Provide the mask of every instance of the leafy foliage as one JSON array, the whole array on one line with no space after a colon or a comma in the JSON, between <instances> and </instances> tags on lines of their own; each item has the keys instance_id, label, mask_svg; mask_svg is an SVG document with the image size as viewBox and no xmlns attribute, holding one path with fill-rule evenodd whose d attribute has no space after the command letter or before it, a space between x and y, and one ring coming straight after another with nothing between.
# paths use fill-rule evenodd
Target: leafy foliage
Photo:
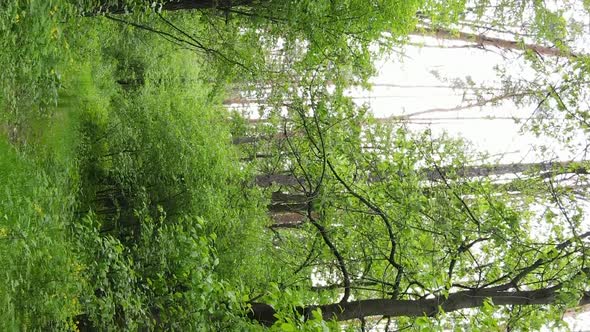
<instances>
[{"instance_id":1,"label":"leafy foliage","mask_svg":"<svg viewBox=\"0 0 590 332\"><path fill-rule=\"evenodd\" d=\"M75 203L66 178L53 176L44 171L35 160L20 154L3 139L0 143L2 155L0 163L0 179L3 184L0 196L0 210L2 214L2 222L0 226L0 261L3 267L0 285L1 326L3 330L25 329L29 326L48 329L64 329L72 326L72 319L81 308L77 298L81 292L80 283L83 280L79 269L79 260L73 253L73 247L67 236L67 224L72 216L72 209Z\"/></svg>"},{"instance_id":2,"label":"leafy foliage","mask_svg":"<svg viewBox=\"0 0 590 332\"><path fill-rule=\"evenodd\" d=\"M466 177L465 168L480 159L462 140L411 131L401 123L381 123L371 117L369 108L356 105L346 94L346 87L368 84L376 55L388 55L404 44L420 20L444 28L464 18L466 1L241 1L233 6L225 1L172 1L6 1L0 6L0 60L0 112L0 265L0 329L5 330L282 330L339 330L338 320L347 319L347 329L364 328L376 314L398 329L412 327L418 330L446 329L454 324L486 330L508 326L524 330L559 325L563 309L587 300L587 233L581 232L583 209L570 192L551 181L556 175L585 169L583 164L525 174L525 179L504 184L489 178ZM576 84L587 79L586 56L570 62L562 84L545 95L567 119L584 120L584 110L575 108L586 93ZM570 31L561 14L533 2L535 38L556 43ZM259 113L269 120L255 128L237 114L230 114L220 102L237 88L241 94L261 99ZM256 174L290 176L290 183L256 187ZM273 207L300 216L288 228L276 223ZM232 144L238 137L255 132L254 144ZM550 69L531 56L530 63L548 78ZM486 0L473 10L483 18ZM533 122L533 130L548 132L549 128ZM199 10L171 11L190 4ZM542 305L542 310L529 310L528 304ZM500 12L513 8L501 1ZM547 208L541 217L538 211L542 203ZM552 88L550 81L537 83ZM530 93L528 101L541 94Z\"/></svg>"}]
</instances>

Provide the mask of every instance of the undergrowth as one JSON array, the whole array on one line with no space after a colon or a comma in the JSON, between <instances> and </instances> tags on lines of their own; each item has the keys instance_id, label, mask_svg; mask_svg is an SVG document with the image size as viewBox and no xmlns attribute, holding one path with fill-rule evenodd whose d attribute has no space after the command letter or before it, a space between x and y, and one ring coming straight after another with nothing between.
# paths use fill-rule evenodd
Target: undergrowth
<instances>
[{"instance_id":1,"label":"undergrowth","mask_svg":"<svg viewBox=\"0 0 590 332\"><path fill-rule=\"evenodd\" d=\"M260 251L266 233L262 230L266 222L262 194L252 186L252 173L237 162L238 156L232 145L228 114L220 104L219 85L224 79L199 56L146 33L100 18L76 18L71 4L61 1L22 1L0 4L1 45L0 64L5 69L0 76L2 91L0 98L0 180L3 184L0 194L0 263L4 267L0 280L0 330L153 329L204 329L235 328L248 323L242 319L244 293L243 284L263 285L259 270L278 269L277 264L245 253Z\"/></svg>"}]
</instances>

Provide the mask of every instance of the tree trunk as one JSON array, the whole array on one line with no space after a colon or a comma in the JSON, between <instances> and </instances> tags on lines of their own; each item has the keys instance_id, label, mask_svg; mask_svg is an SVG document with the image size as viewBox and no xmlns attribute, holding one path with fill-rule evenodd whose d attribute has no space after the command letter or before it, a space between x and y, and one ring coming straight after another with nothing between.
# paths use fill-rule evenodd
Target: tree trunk
<instances>
[{"instance_id":1,"label":"tree trunk","mask_svg":"<svg viewBox=\"0 0 590 332\"><path fill-rule=\"evenodd\" d=\"M202 9L209 8L228 9L234 7L243 6L247 6L252 4L254 0L177 0L173 1L169 1L165 2L162 9L170 11L181 10Z\"/></svg>"},{"instance_id":2,"label":"tree trunk","mask_svg":"<svg viewBox=\"0 0 590 332\"><path fill-rule=\"evenodd\" d=\"M523 163L474 166L466 166L462 168L456 169L451 173L451 169L444 167L439 168L445 177L454 178L465 178L491 176L537 171L540 172L542 177L546 177L557 174L590 174L590 169L573 161L568 161L564 162ZM293 175L283 174L275 174L273 175L260 175L256 176L256 185L263 187L267 187L274 184L285 186L294 186L298 184L297 180ZM441 180L441 174L435 169L423 169L419 171L429 180L432 181ZM376 176L369 180L375 182L383 180ZM581 163L587 163L586 160Z\"/></svg>"},{"instance_id":3,"label":"tree trunk","mask_svg":"<svg viewBox=\"0 0 590 332\"><path fill-rule=\"evenodd\" d=\"M295 186L299 183L296 177L292 175L288 174L267 174L265 175L257 175L255 181L257 186L264 187L269 187L274 183L283 186Z\"/></svg>"},{"instance_id":4,"label":"tree trunk","mask_svg":"<svg viewBox=\"0 0 590 332\"><path fill-rule=\"evenodd\" d=\"M536 171L540 172L542 177L546 177L555 174L589 174L589 169L572 161L567 161L565 162L551 162L529 163L502 164L486 166L468 166L456 170L456 177L474 177L498 175L513 174ZM440 173L436 170L429 169L423 171L427 178L432 181L441 179ZM442 173L448 173L450 169L441 168ZM445 176L449 176L449 174L442 174Z\"/></svg>"},{"instance_id":5,"label":"tree trunk","mask_svg":"<svg viewBox=\"0 0 590 332\"><path fill-rule=\"evenodd\" d=\"M515 41L492 37L489 37L481 34L477 34L458 31L457 32L441 28L423 27L419 27L415 32L411 33L415 35L431 36L441 39L461 41L476 44L483 47L492 46L500 49L521 51L524 50L530 50L540 55L576 58L579 54L553 47L549 47L535 44L526 44Z\"/></svg>"},{"instance_id":6,"label":"tree trunk","mask_svg":"<svg viewBox=\"0 0 590 332\"><path fill-rule=\"evenodd\" d=\"M533 92L523 92L519 93L510 93L493 97L489 99L482 100L464 105L448 108L434 108L398 116L394 116L380 119L375 119L381 122L385 122L388 120L408 120L415 117L427 114L434 113L438 113L455 112L483 106L492 105L505 100L515 98L519 98L531 95Z\"/></svg>"},{"instance_id":7,"label":"tree trunk","mask_svg":"<svg viewBox=\"0 0 590 332\"><path fill-rule=\"evenodd\" d=\"M450 294L446 300L442 297L437 298L414 300L373 299L361 300L344 303L336 303L324 305L302 307L297 310L307 318L311 317L311 312L319 308L325 320L331 320L344 321L354 319L359 319L372 316L408 317L433 316L439 312L439 306L445 312L449 312L469 308L481 307L485 299L489 299L495 306L514 305L545 305L554 303L560 287L554 287L530 291L516 291L512 292L488 290L463 291ZM252 310L249 315L253 319L265 325L271 325L278 320L274 315L276 311L270 305L262 303L252 303ZM590 303L590 292L585 292L578 305L585 305Z\"/></svg>"},{"instance_id":8,"label":"tree trunk","mask_svg":"<svg viewBox=\"0 0 590 332\"><path fill-rule=\"evenodd\" d=\"M242 6L248 6L252 4L254 0L170 0L162 3L161 9L167 11L187 10L204 9L218 9L222 10ZM125 1L123 1L115 5L103 5L98 8L97 12L115 14L124 14L131 10L124 5ZM153 1L146 1L146 6L150 5Z\"/></svg>"},{"instance_id":9,"label":"tree trunk","mask_svg":"<svg viewBox=\"0 0 590 332\"><path fill-rule=\"evenodd\" d=\"M282 140L286 138L287 136L283 133L277 133L279 134L270 135L248 136L246 136L236 137L232 139L232 143L236 145L244 144L255 143L266 140L270 141L275 140ZM288 133L289 137L291 137L297 135L299 135L295 133Z\"/></svg>"}]
</instances>

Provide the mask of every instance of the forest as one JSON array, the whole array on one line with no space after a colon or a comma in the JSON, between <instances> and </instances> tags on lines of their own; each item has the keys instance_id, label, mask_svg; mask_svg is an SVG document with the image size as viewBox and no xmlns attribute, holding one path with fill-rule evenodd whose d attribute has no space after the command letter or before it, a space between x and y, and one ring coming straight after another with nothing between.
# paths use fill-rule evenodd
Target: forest
<instances>
[{"instance_id":1,"label":"forest","mask_svg":"<svg viewBox=\"0 0 590 332\"><path fill-rule=\"evenodd\" d=\"M590 156L590 0L3 0L0 9L0 331L559 331L576 330L566 318L587 312L590 305ZM502 60L493 70L494 81L433 73L431 84L464 97L458 106L449 108L393 110L383 116L350 92L377 89L374 79L380 72L379 61L411 64L413 49L451 49L469 59L471 52L490 53ZM530 139L536 158L510 162L476 148L467 138L415 124L451 111L466 117L485 107L492 107L486 123L497 121L508 108L518 109L518 116L504 116ZM422 96L425 104L435 97Z\"/></svg>"}]
</instances>

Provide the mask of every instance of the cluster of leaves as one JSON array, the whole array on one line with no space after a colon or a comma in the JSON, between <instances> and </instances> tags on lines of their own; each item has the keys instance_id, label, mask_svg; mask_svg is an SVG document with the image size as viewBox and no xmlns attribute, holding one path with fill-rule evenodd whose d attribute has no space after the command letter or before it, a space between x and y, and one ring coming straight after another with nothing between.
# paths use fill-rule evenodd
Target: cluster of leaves
<instances>
[{"instance_id":1,"label":"cluster of leaves","mask_svg":"<svg viewBox=\"0 0 590 332\"><path fill-rule=\"evenodd\" d=\"M59 21L67 16L67 8L59 1L12 1L0 3L0 43L3 50L0 54L0 64L3 69L0 75L0 156L0 179L2 186L0 197L0 259L3 267L0 285L0 328L4 330L48 329L61 330L75 329L74 317L81 311L80 296L84 291L82 286L84 282L79 257L75 254L76 244L71 242L69 229L75 208L76 172L72 165L76 134L69 111L61 105L56 105L62 80L60 70L68 53L67 43L63 37Z\"/></svg>"},{"instance_id":2,"label":"cluster of leaves","mask_svg":"<svg viewBox=\"0 0 590 332\"><path fill-rule=\"evenodd\" d=\"M74 247L68 240L67 226L75 201L65 177L55 177L44 171L37 160L20 154L3 138L0 142L0 179L3 184L0 196L0 208L2 221L0 225L0 260L3 267L0 285L0 327L4 330L21 330L30 327L42 327L54 329L67 329L70 325L72 316L81 309L78 298L82 291L80 286L83 279L79 269L78 260L74 253Z\"/></svg>"},{"instance_id":3,"label":"cluster of leaves","mask_svg":"<svg viewBox=\"0 0 590 332\"><path fill-rule=\"evenodd\" d=\"M0 75L0 83L2 90L0 97L0 103L3 109L2 114L3 119L15 124L22 124L26 116L47 114L48 108L55 106L59 87L61 83L61 74L57 67L68 50L68 45L62 34L60 21L71 14L71 8L61 1L11 1L0 3L0 45L4 51L0 55L0 64L3 69ZM29 109L25 114L24 109Z\"/></svg>"},{"instance_id":4,"label":"cluster of leaves","mask_svg":"<svg viewBox=\"0 0 590 332\"><path fill-rule=\"evenodd\" d=\"M133 329L152 326L197 329L226 325L233 312L241 316L240 296L228 297L227 286L238 292L242 283L254 289L263 288L264 276L259 273L261 269L274 269L276 265L266 256L256 256L265 234L259 231L266 221L260 193L252 187L251 175L235 162L237 155L231 146L231 137L224 124L227 120L224 110L214 105L218 99L199 73L203 63L185 51L173 53L150 35L107 22L111 28L121 29L120 43L105 43L103 49L105 79L121 86L114 89L103 88L92 82L86 82L90 91L84 95L101 97L86 101L86 111L81 113L79 121L81 137L79 163L80 176L79 213L86 216L86 222L77 225L75 231L84 249L81 253L87 259L85 275L92 290L81 302L88 305L86 309L88 324ZM128 42L134 37L139 44Z\"/></svg>"}]
</instances>

